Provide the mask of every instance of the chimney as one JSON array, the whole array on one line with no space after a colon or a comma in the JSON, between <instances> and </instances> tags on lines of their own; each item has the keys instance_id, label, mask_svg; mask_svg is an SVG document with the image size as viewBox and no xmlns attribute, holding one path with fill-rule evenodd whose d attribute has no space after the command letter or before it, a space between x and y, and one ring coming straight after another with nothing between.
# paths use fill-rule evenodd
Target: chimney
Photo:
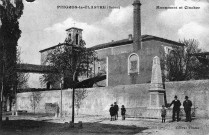
<instances>
[{"instance_id":1,"label":"chimney","mask_svg":"<svg viewBox=\"0 0 209 135\"><path fill-rule=\"evenodd\" d=\"M133 46L134 51L137 51L141 49L141 8L140 10L141 4L139 0L135 0L133 4L134 7L133 12L133 44L134 48Z\"/></svg>"},{"instance_id":2,"label":"chimney","mask_svg":"<svg viewBox=\"0 0 209 135\"><path fill-rule=\"evenodd\" d=\"M132 39L132 34L129 34L128 36L128 40L132 40L133 38Z\"/></svg>"}]
</instances>

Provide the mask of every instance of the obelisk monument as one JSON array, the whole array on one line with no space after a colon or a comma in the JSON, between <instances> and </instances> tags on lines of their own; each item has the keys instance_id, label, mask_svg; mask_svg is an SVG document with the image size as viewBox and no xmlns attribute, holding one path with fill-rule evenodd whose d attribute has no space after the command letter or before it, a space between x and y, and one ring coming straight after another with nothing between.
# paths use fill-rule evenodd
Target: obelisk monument
<instances>
[{"instance_id":1,"label":"obelisk monument","mask_svg":"<svg viewBox=\"0 0 209 135\"><path fill-rule=\"evenodd\" d=\"M151 78L151 82L149 92L150 99L149 99L148 116L155 117L160 117L160 112L162 105L164 105L165 104L164 99L164 95L165 89L163 89L162 76L162 74L160 64L160 58L157 56L156 55L153 59L152 74Z\"/></svg>"}]
</instances>

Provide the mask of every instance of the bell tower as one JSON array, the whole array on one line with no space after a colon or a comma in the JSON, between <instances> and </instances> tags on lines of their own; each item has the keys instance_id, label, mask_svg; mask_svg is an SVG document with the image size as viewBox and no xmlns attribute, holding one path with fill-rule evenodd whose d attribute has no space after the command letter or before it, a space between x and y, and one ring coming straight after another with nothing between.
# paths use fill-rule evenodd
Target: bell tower
<instances>
[{"instance_id":1,"label":"bell tower","mask_svg":"<svg viewBox=\"0 0 209 135\"><path fill-rule=\"evenodd\" d=\"M82 31L84 30L74 27L72 27L66 30L67 31L67 35L65 41L66 42L76 46L79 46L81 42L82 38Z\"/></svg>"}]
</instances>

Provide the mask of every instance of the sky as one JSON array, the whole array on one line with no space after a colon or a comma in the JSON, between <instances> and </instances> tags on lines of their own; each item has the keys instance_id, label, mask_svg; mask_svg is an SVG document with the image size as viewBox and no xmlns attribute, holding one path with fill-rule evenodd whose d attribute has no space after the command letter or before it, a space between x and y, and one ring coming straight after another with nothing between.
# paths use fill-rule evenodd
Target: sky
<instances>
[{"instance_id":1,"label":"sky","mask_svg":"<svg viewBox=\"0 0 209 135\"><path fill-rule=\"evenodd\" d=\"M63 42L66 37L66 32L65 30L71 27L83 28L83 38L86 42L88 48L89 47L99 44L128 38L128 35L133 33L133 8L132 4L134 0L37 0L33 3L29 3L24 0L24 9L23 14L19 20L20 29L22 30L21 38L19 39L18 44L21 48L22 53L21 56L23 62L31 64L40 64L40 50L56 45L59 43ZM209 52L209 28L209 0L141 0L142 5L141 8L142 34L152 35L176 41L187 39L195 39L199 41L199 47ZM120 9L58 9L57 6L105 6L120 7ZM183 7L183 9L156 9L156 6L165 7ZM198 9L184 9L185 6L194 7L201 7Z\"/></svg>"}]
</instances>

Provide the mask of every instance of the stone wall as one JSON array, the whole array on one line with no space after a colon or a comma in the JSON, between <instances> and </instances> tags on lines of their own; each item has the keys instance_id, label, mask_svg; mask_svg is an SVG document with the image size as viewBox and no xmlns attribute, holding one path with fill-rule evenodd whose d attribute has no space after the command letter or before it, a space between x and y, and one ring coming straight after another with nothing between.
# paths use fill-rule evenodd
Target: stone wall
<instances>
[{"instance_id":1,"label":"stone wall","mask_svg":"<svg viewBox=\"0 0 209 135\"><path fill-rule=\"evenodd\" d=\"M93 88L87 89L87 96L82 102L81 109L80 107L79 112L80 114L84 114L88 112L88 114L97 115L108 115L109 113L109 106L115 102L119 102L118 103L121 108L121 105L125 105L125 107L133 108L138 107L145 106L147 105L148 97L149 99L147 88L148 90L148 85L146 84L142 84L140 85L123 85L115 87L109 87ZM52 91L45 91L41 92L41 98L39 104L39 105L36 110L36 112L44 113L46 112L45 108L45 104L47 103L51 103L53 104L57 103L60 105L60 101L61 94L60 90L56 90ZM28 93L18 93L17 100L18 106L18 110L26 110L29 112L33 112L33 108L31 106L32 102L30 100L32 93L30 92L26 92ZM63 105L63 111L67 114L71 113L72 102L72 91L73 90L69 89L67 90L63 90L63 101L62 99Z\"/></svg>"},{"instance_id":2,"label":"stone wall","mask_svg":"<svg viewBox=\"0 0 209 135\"><path fill-rule=\"evenodd\" d=\"M54 104L58 103L60 106L61 92L60 90L54 90L52 91L40 91L41 97L36 109L35 108L35 112L43 113L47 113L46 104L50 103ZM32 92L26 92L24 93L18 93L17 97L18 109L19 110L27 110L29 112L34 112L34 108L32 107L33 101L34 100L31 100L33 96ZM70 112L69 107L71 107L71 90L63 90L63 94L62 95L63 98L62 102L63 106L68 106L68 108L66 107L62 107L64 108L63 111L66 112Z\"/></svg>"},{"instance_id":3,"label":"stone wall","mask_svg":"<svg viewBox=\"0 0 209 135\"><path fill-rule=\"evenodd\" d=\"M149 84L138 84L136 85L122 85L113 87L109 87L93 88L87 89L87 96L82 102L81 108L79 110L79 114L100 115L109 115L109 109L110 105L116 101L120 107L124 104L127 109L127 115L137 117L142 117L146 115L146 108L149 104L149 94L148 90L149 88ZM185 95L189 96L190 99L193 103L193 107L195 107L195 113L196 117L209 117L209 80L200 80L198 81L192 81L172 82L166 83L166 92L168 104L172 101L174 96L177 95L183 105ZM61 96L59 89L54 91L47 91L41 92L41 99L38 107L35 112L39 112L46 113L45 106L46 103L58 103L60 106L60 94ZM29 112L33 112L31 105L30 96L31 98L31 93L30 92L26 93L18 93L18 110L26 110ZM68 89L69 90L63 90L63 108L64 114L70 114L72 105L71 103L72 99L72 90Z\"/></svg>"}]
</instances>

